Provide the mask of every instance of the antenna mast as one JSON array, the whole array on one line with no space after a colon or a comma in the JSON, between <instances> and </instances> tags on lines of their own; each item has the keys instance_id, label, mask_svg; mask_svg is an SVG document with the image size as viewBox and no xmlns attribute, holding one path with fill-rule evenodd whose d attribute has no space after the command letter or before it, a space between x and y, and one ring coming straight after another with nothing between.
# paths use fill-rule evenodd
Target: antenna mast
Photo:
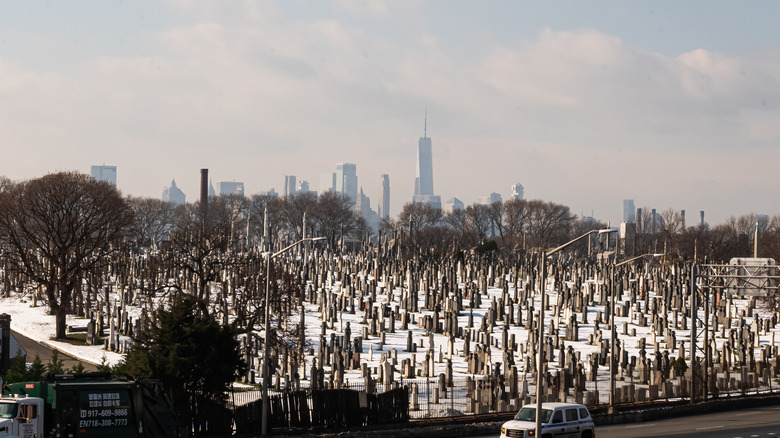
<instances>
[{"instance_id":1,"label":"antenna mast","mask_svg":"<svg viewBox=\"0 0 780 438\"><path fill-rule=\"evenodd\" d=\"M425 114L424 131L424 137L422 138L427 138L427 106L425 109Z\"/></svg>"}]
</instances>

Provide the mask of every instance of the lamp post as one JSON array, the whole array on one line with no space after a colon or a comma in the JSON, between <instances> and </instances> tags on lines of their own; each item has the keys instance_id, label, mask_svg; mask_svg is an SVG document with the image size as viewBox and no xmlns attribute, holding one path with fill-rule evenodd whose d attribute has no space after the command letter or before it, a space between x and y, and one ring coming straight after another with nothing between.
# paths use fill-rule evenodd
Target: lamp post
<instances>
[{"instance_id":1,"label":"lamp post","mask_svg":"<svg viewBox=\"0 0 780 438\"><path fill-rule=\"evenodd\" d=\"M267 435L267 426L269 405L268 388L270 385L270 369L269 365L270 355L269 341L270 335L270 326L269 322L270 316L270 260L292 249L302 243L308 241L318 241L325 240L325 237L317 237L315 238L303 238L292 244L274 253L268 252L266 259L266 277L265 308L264 312L265 318L265 333L264 350L263 371L262 402L262 422L261 435Z\"/></svg>"},{"instance_id":2,"label":"lamp post","mask_svg":"<svg viewBox=\"0 0 780 438\"><path fill-rule=\"evenodd\" d=\"M613 265L611 271L612 288L610 300L610 325L611 329L610 350L610 364L609 368L610 374L610 385L609 408L610 412L614 411L615 397L615 370L617 361L615 357L616 351L616 335L617 335L615 323L616 297L622 286L619 289L616 284L615 271L619 267L643 258L664 256L666 254L660 253L650 253L637 256Z\"/></svg>"},{"instance_id":3,"label":"lamp post","mask_svg":"<svg viewBox=\"0 0 780 438\"><path fill-rule=\"evenodd\" d=\"M554 254L579 241L584 238L588 237L592 234L599 234L617 232L617 230L609 229L600 229L596 230L592 230L566 243L550 250L541 252L541 267L540 271L541 277L540 305L539 322L537 329L538 331L538 351L537 374L536 397L536 416L535 414L536 423L535 428L537 436L541 436L542 385L544 360L544 354L543 350L545 337L544 334L544 301L546 286L546 259Z\"/></svg>"}]
</instances>

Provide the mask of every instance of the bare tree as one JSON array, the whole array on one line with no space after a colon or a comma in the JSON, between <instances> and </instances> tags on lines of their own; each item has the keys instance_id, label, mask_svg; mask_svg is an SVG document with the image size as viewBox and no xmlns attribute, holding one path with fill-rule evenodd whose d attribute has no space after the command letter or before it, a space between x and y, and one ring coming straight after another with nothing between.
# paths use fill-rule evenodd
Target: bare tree
<instances>
[{"instance_id":1,"label":"bare tree","mask_svg":"<svg viewBox=\"0 0 780 438\"><path fill-rule=\"evenodd\" d=\"M479 242L475 237L470 226L465 209L455 209L443 216L443 226L449 229L450 231L453 247L459 250L472 247L478 244Z\"/></svg>"},{"instance_id":2,"label":"bare tree","mask_svg":"<svg viewBox=\"0 0 780 438\"><path fill-rule=\"evenodd\" d=\"M66 338L66 316L70 312L73 295L86 275L101 269L108 263L109 256L124 239L133 221L132 211L117 190L108 183L96 181L89 176L75 172L60 172L20 183L6 191L0 192L0 239L8 251L2 254L11 259L11 265L20 270L23 275L44 287L51 313L55 315L57 340Z\"/></svg>"},{"instance_id":3,"label":"bare tree","mask_svg":"<svg viewBox=\"0 0 780 438\"><path fill-rule=\"evenodd\" d=\"M479 242L491 236L491 232L493 223L491 219L491 208L486 205L474 204L466 207L466 214L471 230L474 234Z\"/></svg>"},{"instance_id":4,"label":"bare tree","mask_svg":"<svg viewBox=\"0 0 780 438\"><path fill-rule=\"evenodd\" d=\"M166 246L162 255L166 266L183 274L174 285L183 290L187 290L196 297L203 314L209 314L210 290L209 283L221 279L223 270L228 266L236 262L236 258L228 255L231 242L231 234L233 213L229 210L231 205L218 197L211 197L206 215L199 204L187 204L180 210L174 226L171 232L170 244Z\"/></svg>"},{"instance_id":5,"label":"bare tree","mask_svg":"<svg viewBox=\"0 0 780 438\"><path fill-rule=\"evenodd\" d=\"M265 225L264 221L266 212L268 217L268 228L271 235L279 237L286 230L282 210L282 201L277 196L268 194L263 194L259 195L253 195L249 203L249 211L250 221L249 228L251 237L250 240L254 239L255 242L259 242L265 231Z\"/></svg>"},{"instance_id":6,"label":"bare tree","mask_svg":"<svg viewBox=\"0 0 780 438\"><path fill-rule=\"evenodd\" d=\"M315 224L319 236L326 237L332 246L337 246L339 239L349 234L355 229L356 223L356 216L354 212L354 204L347 194L333 192L325 192L320 195L318 200L317 207L314 213Z\"/></svg>"},{"instance_id":7,"label":"bare tree","mask_svg":"<svg viewBox=\"0 0 780 438\"><path fill-rule=\"evenodd\" d=\"M536 247L546 248L555 244L566 242L569 236L570 227L576 216L571 214L568 207L559 204L549 203L539 200L533 200L527 202L527 211L525 224L525 228L528 232L528 236Z\"/></svg>"},{"instance_id":8,"label":"bare tree","mask_svg":"<svg viewBox=\"0 0 780 438\"><path fill-rule=\"evenodd\" d=\"M636 219L636 232L640 234L648 234L652 233L653 219L653 215L652 210L646 207L641 208L641 213L637 214Z\"/></svg>"},{"instance_id":9,"label":"bare tree","mask_svg":"<svg viewBox=\"0 0 780 438\"><path fill-rule=\"evenodd\" d=\"M0 176L0 192L4 192L11 189L14 185L15 183L10 179L4 176Z\"/></svg>"},{"instance_id":10,"label":"bare tree","mask_svg":"<svg viewBox=\"0 0 780 438\"><path fill-rule=\"evenodd\" d=\"M503 229L506 245L509 247L515 248L522 245L524 238L528 202L526 200L512 199L504 202Z\"/></svg>"},{"instance_id":11,"label":"bare tree","mask_svg":"<svg viewBox=\"0 0 780 438\"><path fill-rule=\"evenodd\" d=\"M491 224L491 234L492 238L499 237L502 244L506 244L503 226L504 222L503 217L505 212L504 203L499 201L491 204L488 209L487 213Z\"/></svg>"},{"instance_id":12,"label":"bare tree","mask_svg":"<svg viewBox=\"0 0 780 438\"><path fill-rule=\"evenodd\" d=\"M767 222L767 226L761 237L761 244L762 252L761 256L774 258L776 260L780 260L780 215L773 215Z\"/></svg>"},{"instance_id":13,"label":"bare tree","mask_svg":"<svg viewBox=\"0 0 780 438\"><path fill-rule=\"evenodd\" d=\"M304 216L306 216L307 226L308 229L307 234L311 235L312 229L315 222L314 213L317 209L318 200L316 195L312 192L303 192L284 198L281 203L282 211L281 211L285 226L290 233L292 238L296 240L303 238L302 232L302 228Z\"/></svg>"},{"instance_id":14,"label":"bare tree","mask_svg":"<svg viewBox=\"0 0 780 438\"><path fill-rule=\"evenodd\" d=\"M660 213L660 220L658 226L658 232L663 235L668 236L673 236L683 232L683 219L682 214L678 211L669 208Z\"/></svg>"},{"instance_id":15,"label":"bare tree","mask_svg":"<svg viewBox=\"0 0 780 438\"><path fill-rule=\"evenodd\" d=\"M138 244L143 247L156 247L167 238L174 221L176 207L174 204L157 199L151 198L134 197L130 196L127 200L128 205L133 212L135 219L132 228L132 232Z\"/></svg>"},{"instance_id":16,"label":"bare tree","mask_svg":"<svg viewBox=\"0 0 780 438\"><path fill-rule=\"evenodd\" d=\"M406 203L399 216L399 220L403 226L409 230L412 234L420 233L432 227L440 226L443 218L442 209L434 208L428 204L422 203Z\"/></svg>"}]
</instances>

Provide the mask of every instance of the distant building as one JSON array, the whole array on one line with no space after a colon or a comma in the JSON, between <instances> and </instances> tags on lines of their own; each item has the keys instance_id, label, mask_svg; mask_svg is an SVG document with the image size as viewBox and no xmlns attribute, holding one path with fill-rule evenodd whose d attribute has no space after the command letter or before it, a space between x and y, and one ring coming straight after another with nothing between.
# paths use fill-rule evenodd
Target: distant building
<instances>
[{"instance_id":1,"label":"distant building","mask_svg":"<svg viewBox=\"0 0 780 438\"><path fill-rule=\"evenodd\" d=\"M347 194L349 196L353 203L357 204L358 198L358 179L356 173L356 165L353 163L338 163L337 166L335 186L335 191L341 193Z\"/></svg>"},{"instance_id":2,"label":"distant building","mask_svg":"<svg viewBox=\"0 0 780 438\"><path fill-rule=\"evenodd\" d=\"M378 208L378 214L381 219L389 219L390 215L390 190L389 175L385 174L380 175L381 181L381 191L380 202Z\"/></svg>"},{"instance_id":3,"label":"distant building","mask_svg":"<svg viewBox=\"0 0 780 438\"><path fill-rule=\"evenodd\" d=\"M364 218L374 234L378 233L380 219L379 215L371 209L370 202L370 198L366 196L361 187L359 194L358 201L356 205L356 211Z\"/></svg>"},{"instance_id":4,"label":"distant building","mask_svg":"<svg viewBox=\"0 0 780 438\"><path fill-rule=\"evenodd\" d=\"M336 190L336 173L331 172L321 173L320 181L320 185L319 189L320 193L324 193L334 191Z\"/></svg>"},{"instance_id":5,"label":"distant building","mask_svg":"<svg viewBox=\"0 0 780 438\"><path fill-rule=\"evenodd\" d=\"M208 195L209 197L213 197L217 195L213 186L213 182L210 180L209 179L208 191Z\"/></svg>"},{"instance_id":6,"label":"distant building","mask_svg":"<svg viewBox=\"0 0 780 438\"><path fill-rule=\"evenodd\" d=\"M426 136L419 139L418 144L417 164L415 184L415 196L422 195L434 195L433 184L432 157L432 140Z\"/></svg>"},{"instance_id":7,"label":"distant building","mask_svg":"<svg viewBox=\"0 0 780 438\"><path fill-rule=\"evenodd\" d=\"M285 175L284 190L284 197L289 197L295 195L296 191L296 176L292 175Z\"/></svg>"},{"instance_id":8,"label":"distant building","mask_svg":"<svg viewBox=\"0 0 780 438\"><path fill-rule=\"evenodd\" d=\"M518 200L523 200L524 198L524 186L519 183L512 185L512 192L511 199Z\"/></svg>"},{"instance_id":9,"label":"distant building","mask_svg":"<svg viewBox=\"0 0 780 438\"><path fill-rule=\"evenodd\" d=\"M463 202L457 198L451 198L450 200L446 201L445 206L445 211L449 213L451 213L456 210L461 210L465 208L465 206Z\"/></svg>"},{"instance_id":10,"label":"distant building","mask_svg":"<svg viewBox=\"0 0 780 438\"><path fill-rule=\"evenodd\" d=\"M426 114L424 132L424 136L419 138L417 154L417 165L415 183L415 189L413 199L413 203L423 203L428 204L435 208L442 208L441 200L440 196L434 194L432 162L432 141L427 135L427 111Z\"/></svg>"},{"instance_id":11,"label":"distant building","mask_svg":"<svg viewBox=\"0 0 780 438\"><path fill-rule=\"evenodd\" d=\"M485 197L481 197L479 198L477 203L481 205L491 205L497 202L500 203L502 202L502 198L500 194L494 192L489 195Z\"/></svg>"},{"instance_id":12,"label":"distant building","mask_svg":"<svg viewBox=\"0 0 780 438\"><path fill-rule=\"evenodd\" d=\"M233 195L244 196L245 193L244 188L244 182L219 182L219 192L220 196L226 196Z\"/></svg>"},{"instance_id":13,"label":"distant building","mask_svg":"<svg viewBox=\"0 0 780 438\"><path fill-rule=\"evenodd\" d=\"M305 180L301 180L298 184L297 194L298 193L313 193L316 197L317 193L317 192L310 190L310 186L309 182Z\"/></svg>"},{"instance_id":14,"label":"distant building","mask_svg":"<svg viewBox=\"0 0 780 438\"><path fill-rule=\"evenodd\" d=\"M430 205L433 208L442 209L441 197L438 195L417 195L413 197L413 203L417 203L426 204Z\"/></svg>"},{"instance_id":15,"label":"distant building","mask_svg":"<svg viewBox=\"0 0 780 438\"><path fill-rule=\"evenodd\" d=\"M176 205L186 204L186 196L183 191L178 188L176 184L174 179L171 183L170 187L164 188L162 196L162 201L170 202Z\"/></svg>"},{"instance_id":16,"label":"distant building","mask_svg":"<svg viewBox=\"0 0 780 438\"><path fill-rule=\"evenodd\" d=\"M633 199L623 199L623 222L628 223L636 223L636 211Z\"/></svg>"},{"instance_id":17,"label":"distant building","mask_svg":"<svg viewBox=\"0 0 780 438\"><path fill-rule=\"evenodd\" d=\"M91 168L91 177L98 181L104 181L109 183L116 188L117 182L117 166L96 165L92 165Z\"/></svg>"}]
</instances>

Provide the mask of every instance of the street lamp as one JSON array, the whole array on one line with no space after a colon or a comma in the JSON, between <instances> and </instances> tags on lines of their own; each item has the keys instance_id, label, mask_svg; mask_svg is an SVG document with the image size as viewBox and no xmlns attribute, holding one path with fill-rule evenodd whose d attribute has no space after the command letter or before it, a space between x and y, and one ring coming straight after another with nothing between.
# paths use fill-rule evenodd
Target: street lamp
<instances>
[{"instance_id":1,"label":"street lamp","mask_svg":"<svg viewBox=\"0 0 780 438\"><path fill-rule=\"evenodd\" d=\"M269 368L270 352L269 344L270 332L269 322L270 316L270 265L271 259L276 257L292 249L302 243L308 241L318 241L325 240L327 237L317 237L313 238L303 238L292 244L274 253L268 252L266 259L266 280L265 303L265 332L263 370L262 403L262 424L261 435L267 435L267 425L269 405L268 388L270 385L270 366Z\"/></svg>"},{"instance_id":2,"label":"street lamp","mask_svg":"<svg viewBox=\"0 0 780 438\"><path fill-rule=\"evenodd\" d=\"M545 339L544 332L544 299L546 287L546 259L554 254L579 241L593 234L600 234L617 232L617 229L602 229L592 230L564 244L550 250L542 252L540 274L541 274L540 309L538 331L538 359L537 374L536 397L536 432L537 436L541 436L542 380L542 375L544 360L543 348Z\"/></svg>"},{"instance_id":3,"label":"street lamp","mask_svg":"<svg viewBox=\"0 0 780 438\"><path fill-rule=\"evenodd\" d=\"M613 265L611 270L612 290L610 301L610 325L611 329L610 350L610 387L609 406L610 412L614 410L615 398L615 370L617 361L615 357L616 351L616 337L615 316L616 296L622 285L618 290L616 283L615 272L617 268L640 259L652 257L660 257L666 255L662 253L650 253L634 257L619 263Z\"/></svg>"}]
</instances>

